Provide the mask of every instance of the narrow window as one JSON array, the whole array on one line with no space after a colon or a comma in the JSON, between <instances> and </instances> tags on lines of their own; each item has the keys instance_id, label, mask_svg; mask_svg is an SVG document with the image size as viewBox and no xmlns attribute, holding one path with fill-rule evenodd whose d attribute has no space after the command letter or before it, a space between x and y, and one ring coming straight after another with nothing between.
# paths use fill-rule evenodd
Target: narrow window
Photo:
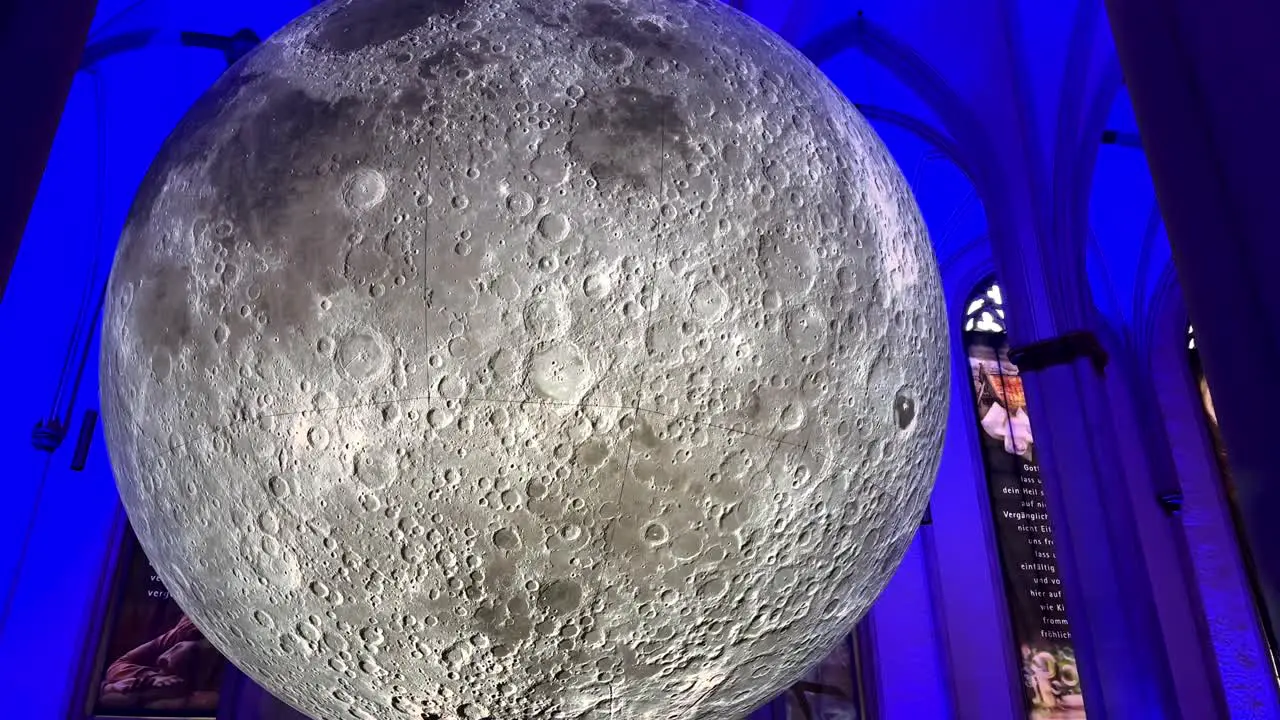
<instances>
[{"instance_id":1,"label":"narrow window","mask_svg":"<svg viewBox=\"0 0 1280 720\"><path fill-rule=\"evenodd\" d=\"M1027 717L1036 720L1052 717L1056 720L1085 718L1084 699L1073 646L1044 489L1037 460L1022 378L1010 359L1003 299L999 285L992 279L979 287L965 307L962 337L970 370L980 443L1018 663L1025 692Z\"/></svg>"}]
</instances>

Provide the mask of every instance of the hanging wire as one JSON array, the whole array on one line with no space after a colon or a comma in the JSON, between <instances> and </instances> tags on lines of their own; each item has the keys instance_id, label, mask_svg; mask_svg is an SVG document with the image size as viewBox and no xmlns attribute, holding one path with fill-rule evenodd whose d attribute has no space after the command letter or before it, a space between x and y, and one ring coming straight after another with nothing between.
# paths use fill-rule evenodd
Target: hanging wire
<instances>
[{"instance_id":1,"label":"hanging wire","mask_svg":"<svg viewBox=\"0 0 1280 720\"><path fill-rule=\"evenodd\" d=\"M96 147L94 228L89 247L91 260L87 279L84 284L73 327L73 333L64 358L48 416L50 421L58 420L60 408L65 407L63 429L69 426L70 415L83 370L83 350L81 365L75 373L73 389L65 406L63 396L77 348L89 346L102 304L100 297L94 315L88 315L93 297L93 290L96 286L105 232L106 183L107 179L105 106L101 76L94 70L87 70L93 84L96 133Z\"/></svg>"},{"instance_id":2,"label":"hanging wire","mask_svg":"<svg viewBox=\"0 0 1280 720\"><path fill-rule=\"evenodd\" d=\"M89 354L100 321L106 293L106 281L98 281L106 239L105 217L106 213L106 189L108 184L106 102L103 90L103 80L97 72L93 72L97 121L97 132L98 148L96 170L97 175L96 218L93 240L91 244L91 258L88 280L85 284L81 311L82 317L88 309L88 303L96 299L96 303L87 315L88 323L81 325L83 338L80 343L80 356L70 394L65 405L63 427L69 427Z\"/></svg>"}]
</instances>

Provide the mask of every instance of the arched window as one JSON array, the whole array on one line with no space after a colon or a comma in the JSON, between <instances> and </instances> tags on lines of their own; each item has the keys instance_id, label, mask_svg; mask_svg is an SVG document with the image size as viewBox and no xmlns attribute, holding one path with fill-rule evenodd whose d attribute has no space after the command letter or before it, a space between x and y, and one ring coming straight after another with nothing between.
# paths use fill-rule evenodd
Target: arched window
<instances>
[{"instance_id":1,"label":"arched window","mask_svg":"<svg viewBox=\"0 0 1280 720\"><path fill-rule=\"evenodd\" d=\"M984 332L1002 334L1006 333L1005 314L1002 294L998 284L993 279L971 299L966 307L964 329L965 333L976 332Z\"/></svg>"},{"instance_id":2,"label":"arched window","mask_svg":"<svg viewBox=\"0 0 1280 720\"><path fill-rule=\"evenodd\" d=\"M1211 393L1197 346L1194 328L1188 323L1187 332L1188 359L1196 387L1227 503L1246 575L1248 579L1255 610L1269 651L1273 672L1280 680L1280 654L1278 650L1276 629L1270 624L1270 616L1265 608L1262 590L1248 544L1243 534L1242 515L1225 445L1223 441Z\"/></svg>"},{"instance_id":3,"label":"arched window","mask_svg":"<svg viewBox=\"0 0 1280 720\"><path fill-rule=\"evenodd\" d=\"M1084 700L1068 623L1044 489L1040 477L1023 383L1017 367L1009 360L1009 347L1003 297L999 286L993 278L977 288L966 305L963 321L963 340L970 371L982 455L1018 665L1025 692L1027 718L1085 718Z\"/></svg>"}]
</instances>

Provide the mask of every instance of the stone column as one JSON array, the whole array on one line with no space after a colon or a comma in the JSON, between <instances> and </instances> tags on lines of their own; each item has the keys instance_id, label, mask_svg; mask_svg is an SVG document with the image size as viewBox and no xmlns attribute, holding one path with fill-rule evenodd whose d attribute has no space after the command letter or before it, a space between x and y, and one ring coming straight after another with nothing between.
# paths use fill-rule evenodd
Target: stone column
<instances>
[{"instance_id":1,"label":"stone column","mask_svg":"<svg viewBox=\"0 0 1280 720\"><path fill-rule=\"evenodd\" d=\"M1158 600L1143 549L1144 543L1118 447L1105 379L1107 361L1093 330L1097 320L1087 283L1082 250L1073 251L1070 230L1035 216L1050 203L1029 203L1011 173L1002 184L989 184L986 197L994 264L1005 298L1012 359L1023 377L1040 473L1042 477L1071 631L1090 720L1125 720L1129 718L1193 718L1178 697L1169 656L1158 619Z\"/></svg>"},{"instance_id":2,"label":"stone column","mask_svg":"<svg viewBox=\"0 0 1280 720\"><path fill-rule=\"evenodd\" d=\"M1280 459L1275 415L1280 405L1280 228L1277 222L1277 169L1280 163L1280 5L1271 0L1206 3L1196 0L1105 0L1115 40L1169 236L1181 286L1213 396L1238 495L1247 552L1255 567L1275 648L1275 628L1280 627Z\"/></svg>"},{"instance_id":3,"label":"stone column","mask_svg":"<svg viewBox=\"0 0 1280 720\"><path fill-rule=\"evenodd\" d=\"M1116 440L1104 375L1105 360L1093 334L1070 332L1014 347L1010 354L1024 379L1039 465L1045 489L1073 639L1080 662L1088 715L1093 718L1187 717L1176 696L1168 654L1160 629L1153 579L1141 549L1143 543ZM1018 318L1010 311L1011 331Z\"/></svg>"}]
</instances>

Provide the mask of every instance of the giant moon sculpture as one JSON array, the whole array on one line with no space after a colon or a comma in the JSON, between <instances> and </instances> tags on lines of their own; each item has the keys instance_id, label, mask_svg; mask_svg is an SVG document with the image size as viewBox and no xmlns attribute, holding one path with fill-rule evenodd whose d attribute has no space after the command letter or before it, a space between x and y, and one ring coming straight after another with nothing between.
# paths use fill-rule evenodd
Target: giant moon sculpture
<instances>
[{"instance_id":1,"label":"giant moon sculpture","mask_svg":"<svg viewBox=\"0 0 1280 720\"><path fill-rule=\"evenodd\" d=\"M142 183L113 266L103 339L103 396L108 442L121 493L139 539L167 587L211 641L255 681L320 720L587 718L630 720L738 718L783 689L853 626L887 582L915 531L936 471L947 392L946 333L938 274L920 216L902 176L867 123L811 63L751 19L712 0L339 0L308 12L226 73L181 122Z\"/></svg>"}]
</instances>

